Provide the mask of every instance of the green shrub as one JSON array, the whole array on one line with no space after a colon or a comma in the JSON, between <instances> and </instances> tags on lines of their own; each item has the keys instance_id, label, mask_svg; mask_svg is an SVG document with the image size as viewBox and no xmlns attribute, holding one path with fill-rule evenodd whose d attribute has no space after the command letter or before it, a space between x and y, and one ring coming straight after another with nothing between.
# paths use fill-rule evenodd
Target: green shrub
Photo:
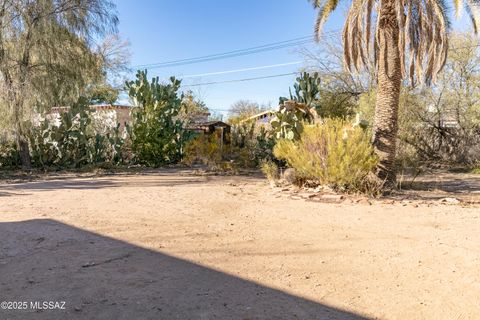
<instances>
[{"instance_id":1,"label":"green shrub","mask_svg":"<svg viewBox=\"0 0 480 320\"><path fill-rule=\"evenodd\" d=\"M188 165L192 165L196 163L200 163L208 166L212 168L216 168L222 160L222 152L219 139L216 135L206 135L202 133L196 137L188 141L185 146L184 151L184 156L182 162Z\"/></svg>"},{"instance_id":2,"label":"green shrub","mask_svg":"<svg viewBox=\"0 0 480 320\"><path fill-rule=\"evenodd\" d=\"M243 122L233 125L231 131L231 144L236 147L242 148L246 148L251 142L251 141L255 139L255 122Z\"/></svg>"},{"instance_id":3,"label":"green shrub","mask_svg":"<svg viewBox=\"0 0 480 320\"><path fill-rule=\"evenodd\" d=\"M267 160L263 160L261 163L260 167L262 171L266 177L269 181L275 181L279 179L279 170L277 165L272 161Z\"/></svg>"},{"instance_id":4,"label":"green shrub","mask_svg":"<svg viewBox=\"0 0 480 320\"><path fill-rule=\"evenodd\" d=\"M182 162L188 165L199 163L206 165L212 168L221 169L226 163L236 168L255 168L259 166L263 160L272 160L273 139L270 138L267 131L263 128L258 128L252 123L242 123L232 127L232 131L227 138L228 143L221 143L222 138L219 132L209 135L201 134L190 140L185 144Z\"/></svg>"},{"instance_id":5,"label":"green shrub","mask_svg":"<svg viewBox=\"0 0 480 320\"><path fill-rule=\"evenodd\" d=\"M300 177L322 185L328 185L346 191L361 191L368 192L372 186L368 178L377 164L377 159L374 155L368 132L357 126L353 126L346 121L334 119L327 119L322 124L306 125L298 141L279 140L274 149L274 154L277 158L286 160L289 165L296 170Z\"/></svg>"},{"instance_id":6,"label":"green shrub","mask_svg":"<svg viewBox=\"0 0 480 320\"><path fill-rule=\"evenodd\" d=\"M14 143L13 143L9 141L2 141L2 139L0 139L0 168L15 168L20 166L20 156Z\"/></svg>"},{"instance_id":7,"label":"green shrub","mask_svg":"<svg viewBox=\"0 0 480 320\"><path fill-rule=\"evenodd\" d=\"M224 157L227 159L234 160L240 167L249 168L258 167L263 160L271 160L273 157L272 151L274 144L273 136L262 126L258 126L253 122L243 122L232 127L231 137L230 139L231 143L224 149Z\"/></svg>"}]
</instances>

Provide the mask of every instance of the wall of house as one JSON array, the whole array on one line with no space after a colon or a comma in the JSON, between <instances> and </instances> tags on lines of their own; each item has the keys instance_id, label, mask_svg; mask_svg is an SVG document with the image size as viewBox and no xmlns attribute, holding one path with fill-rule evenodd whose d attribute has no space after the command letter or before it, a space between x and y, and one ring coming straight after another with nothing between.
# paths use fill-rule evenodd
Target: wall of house
<instances>
[{"instance_id":1,"label":"wall of house","mask_svg":"<svg viewBox=\"0 0 480 320\"><path fill-rule=\"evenodd\" d=\"M120 123L120 130L123 130L125 127L125 123L131 125L133 120L131 115L130 108L122 108L120 109L116 109L116 119L117 123Z\"/></svg>"}]
</instances>

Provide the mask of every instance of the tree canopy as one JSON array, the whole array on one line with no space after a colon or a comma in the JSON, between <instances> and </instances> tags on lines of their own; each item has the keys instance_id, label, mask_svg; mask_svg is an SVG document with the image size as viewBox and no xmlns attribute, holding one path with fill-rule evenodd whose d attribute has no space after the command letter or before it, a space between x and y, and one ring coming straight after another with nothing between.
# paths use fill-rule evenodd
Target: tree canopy
<instances>
[{"instance_id":1,"label":"tree canopy","mask_svg":"<svg viewBox=\"0 0 480 320\"><path fill-rule=\"evenodd\" d=\"M116 31L118 21L114 4L107 0L41 0L37 1L3 0L0 4L0 106L2 110L4 126L10 128L22 155L23 166L29 166L27 135L34 108L46 108L56 105L71 103L84 93L89 84L98 82L105 75L102 71L102 61L93 49L95 40L108 33Z\"/></svg>"}]
</instances>

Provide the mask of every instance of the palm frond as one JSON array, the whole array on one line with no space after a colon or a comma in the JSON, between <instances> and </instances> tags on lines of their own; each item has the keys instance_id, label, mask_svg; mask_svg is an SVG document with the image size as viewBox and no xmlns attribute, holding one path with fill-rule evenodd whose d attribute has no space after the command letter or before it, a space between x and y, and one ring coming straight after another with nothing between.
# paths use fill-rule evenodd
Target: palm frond
<instances>
[{"instance_id":1,"label":"palm frond","mask_svg":"<svg viewBox=\"0 0 480 320\"><path fill-rule=\"evenodd\" d=\"M374 64L378 69L378 60L380 52L379 40L380 9L384 6L389 6L389 10L394 12L399 30L398 44L401 64L401 71L404 78L408 75L412 83L417 81L429 83L435 82L437 75L442 69L446 62L448 47L448 33L450 29L450 22L448 16L448 8L444 0L398 0L394 1L384 0L352 0L346 19L342 35L344 50L344 64L348 71L358 70L362 67L368 68L372 51ZM458 18L464 10L468 15L472 23L475 32L477 32L480 21L479 7L480 0L453 0L453 7ZM318 11L317 20L315 24L315 33L318 41L324 23L329 16L338 6L339 0L310 0ZM373 24L373 19L377 20Z\"/></svg>"},{"instance_id":2,"label":"palm frond","mask_svg":"<svg viewBox=\"0 0 480 320\"><path fill-rule=\"evenodd\" d=\"M453 0L453 1L455 12L456 17L459 18L461 17L463 10L464 0Z\"/></svg>"},{"instance_id":3,"label":"palm frond","mask_svg":"<svg viewBox=\"0 0 480 320\"><path fill-rule=\"evenodd\" d=\"M333 11L335 10L339 2L339 0L312 0L314 7L318 9L317 19L315 25L315 32L316 40L319 41L320 39L322 29L325 22Z\"/></svg>"},{"instance_id":4,"label":"palm frond","mask_svg":"<svg viewBox=\"0 0 480 320\"><path fill-rule=\"evenodd\" d=\"M465 3L464 8L470 19L475 33L476 34L478 33L478 29L480 18L479 10L478 6L480 1L470 1L466 0Z\"/></svg>"}]
</instances>

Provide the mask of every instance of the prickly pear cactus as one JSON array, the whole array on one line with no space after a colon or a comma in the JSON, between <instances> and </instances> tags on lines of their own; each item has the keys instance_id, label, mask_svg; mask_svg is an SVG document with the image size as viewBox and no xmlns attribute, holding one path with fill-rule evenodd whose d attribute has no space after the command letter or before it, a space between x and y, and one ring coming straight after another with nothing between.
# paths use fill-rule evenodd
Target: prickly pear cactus
<instances>
[{"instance_id":1,"label":"prickly pear cactus","mask_svg":"<svg viewBox=\"0 0 480 320\"><path fill-rule=\"evenodd\" d=\"M312 74L304 72L296 79L297 83L294 84L294 96L290 89L290 99L303 104L310 108L314 107L319 98L321 81L319 74L316 72Z\"/></svg>"},{"instance_id":2,"label":"prickly pear cactus","mask_svg":"<svg viewBox=\"0 0 480 320\"><path fill-rule=\"evenodd\" d=\"M177 117L180 112L182 97L177 94L181 81L180 81L171 76L169 84L161 84L158 77L148 81L146 71L139 71L137 74L137 79L126 83L126 87L130 97L134 103L135 107L133 111L132 144L132 148L137 162L151 166L158 166L178 161L181 157L182 147L185 141L184 137L186 133L183 129L182 123Z\"/></svg>"},{"instance_id":3,"label":"prickly pear cactus","mask_svg":"<svg viewBox=\"0 0 480 320\"><path fill-rule=\"evenodd\" d=\"M290 91L290 99L283 97L280 98L280 107L274 118L270 121L275 137L278 139L283 139L294 140L299 139L300 135L303 130L304 122L309 123L313 121L315 117L315 110L317 102L319 98L321 80L318 73L311 74L304 72L296 79L297 83L294 84L294 92Z\"/></svg>"}]
</instances>

